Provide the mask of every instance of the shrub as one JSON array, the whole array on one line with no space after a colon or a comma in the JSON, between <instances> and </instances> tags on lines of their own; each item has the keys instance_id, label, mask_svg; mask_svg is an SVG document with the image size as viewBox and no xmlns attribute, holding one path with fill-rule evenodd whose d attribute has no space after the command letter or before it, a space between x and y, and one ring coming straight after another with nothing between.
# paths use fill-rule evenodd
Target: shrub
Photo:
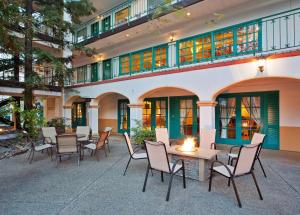
<instances>
[{"instance_id":1,"label":"shrub","mask_svg":"<svg viewBox=\"0 0 300 215\"><path fill-rule=\"evenodd\" d=\"M138 120L135 120L136 125L137 125L136 127L131 129L133 133L132 137L134 141L135 144L139 144L140 145L144 143L144 140L154 141L156 140L155 131L146 129L142 126L142 122Z\"/></svg>"}]
</instances>

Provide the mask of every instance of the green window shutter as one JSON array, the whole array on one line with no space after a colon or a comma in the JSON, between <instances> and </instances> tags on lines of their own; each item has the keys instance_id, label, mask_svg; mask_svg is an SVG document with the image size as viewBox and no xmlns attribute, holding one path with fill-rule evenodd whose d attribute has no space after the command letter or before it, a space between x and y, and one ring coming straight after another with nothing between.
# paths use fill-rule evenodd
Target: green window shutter
<instances>
[{"instance_id":1,"label":"green window shutter","mask_svg":"<svg viewBox=\"0 0 300 215\"><path fill-rule=\"evenodd\" d=\"M103 80L107 80L112 79L112 74L111 63L111 59L110 59L103 61Z\"/></svg>"},{"instance_id":2,"label":"green window shutter","mask_svg":"<svg viewBox=\"0 0 300 215\"><path fill-rule=\"evenodd\" d=\"M91 81L93 82L98 81L98 63L95 63L91 64Z\"/></svg>"}]
</instances>

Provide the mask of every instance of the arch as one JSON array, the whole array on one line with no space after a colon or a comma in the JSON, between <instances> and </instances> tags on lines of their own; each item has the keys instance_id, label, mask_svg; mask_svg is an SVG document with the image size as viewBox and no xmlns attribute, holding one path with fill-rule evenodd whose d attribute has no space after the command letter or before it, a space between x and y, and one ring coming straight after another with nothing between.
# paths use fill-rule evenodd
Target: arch
<instances>
[{"instance_id":1,"label":"arch","mask_svg":"<svg viewBox=\"0 0 300 215\"><path fill-rule=\"evenodd\" d=\"M280 80L285 79L283 80L299 81L300 84L300 78L287 77L281 76L283 77L278 77L278 76L276 77L266 77L252 78L246 79L232 83L223 87L212 94L212 101L215 101L218 96L223 93L227 91L244 83L245 83L258 80L260 81L263 80L269 81L270 80Z\"/></svg>"},{"instance_id":2,"label":"arch","mask_svg":"<svg viewBox=\"0 0 300 215\"><path fill-rule=\"evenodd\" d=\"M130 103L130 98L118 92L114 92L112 91L110 92L106 92L99 95L93 100L92 101L90 104L91 105L95 105L93 106L99 105L100 102L104 97L115 94L120 95L124 97L129 100Z\"/></svg>"},{"instance_id":3,"label":"arch","mask_svg":"<svg viewBox=\"0 0 300 215\"><path fill-rule=\"evenodd\" d=\"M178 90L183 93L187 93L190 94L195 95L200 99L197 93L196 93L192 91L181 87L173 86L161 86L156 88L150 89L149 89L141 93L138 97L138 102L143 102L143 100L147 97L152 95L156 93L156 92L168 90L170 93L173 90ZM174 96L176 96L175 94Z\"/></svg>"},{"instance_id":4,"label":"arch","mask_svg":"<svg viewBox=\"0 0 300 215\"><path fill-rule=\"evenodd\" d=\"M65 104L65 106L72 106L73 102L81 98L80 96L76 95L74 96L72 96L68 98Z\"/></svg>"}]
</instances>

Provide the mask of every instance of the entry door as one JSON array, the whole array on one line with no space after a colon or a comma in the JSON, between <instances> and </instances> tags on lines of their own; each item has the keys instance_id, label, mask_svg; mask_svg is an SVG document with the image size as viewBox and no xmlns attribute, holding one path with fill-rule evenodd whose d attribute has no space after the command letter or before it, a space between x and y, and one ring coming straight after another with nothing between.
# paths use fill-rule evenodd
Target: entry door
<instances>
[{"instance_id":1,"label":"entry door","mask_svg":"<svg viewBox=\"0 0 300 215\"><path fill-rule=\"evenodd\" d=\"M111 16L109 16L105 18L102 20L102 31L105 32L109 31L111 28Z\"/></svg>"},{"instance_id":2,"label":"entry door","mask_svg":"<svg viewBox=\"0 0 300 215\"><path fill-rule=\"evenodd\" d=\"M93 63L92 65L91 63L91 81L93 82L98 81L98 64L97 63Z\"/></svg>"},{"instance_id":3,"label":"entry door","mask_svg":"<svg viewBox=\"0 0 300 215\"><path fill-rule=\"evenodd\" d=\"M72 128L76 128L78 126L86 126L86 103L74 103L72 106Z\"/></svg>"},{"instance_id":4,"label":"entry door","mask_svg":"<svg viewBox=\"0 0 300 215\"><path fill-rule=\"evenodd\" d=\"M118 131L119 133L123 133L125 132L130 133L130 110L128 106L129 102L127 99L125 100L118 100Z\"/></svg>"},{"instance_id":5,"label":"entry door","mask_svg":"<svg viewBox=\"0 0 300 215\"><path fill-rule=\"evenodd\" d=\"M196 101L197 103L197 98L195 97L171 97L170 100L170 136L172 139L176 139L181 138L188 136L194 136L198 137L199 124L198 120L197 107Z\"/></svg>"},{"instance_id":6,"label":"entry door","mask_svg":"<svg viewBox=\"0 0 300 215\"><path fill-rule=\"evenodd\" d=\"M108 80L112 78L111 65L111 59L109 59L104 61L103 62L103 80Z\"/></svg>"}]
</instances>

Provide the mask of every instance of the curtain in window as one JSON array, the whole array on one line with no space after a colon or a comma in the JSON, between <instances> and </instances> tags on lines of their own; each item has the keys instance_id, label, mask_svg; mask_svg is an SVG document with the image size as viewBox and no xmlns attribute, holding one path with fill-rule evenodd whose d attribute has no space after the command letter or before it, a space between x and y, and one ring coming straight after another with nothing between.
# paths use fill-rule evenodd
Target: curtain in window
<instances>
[{"instance_id":1,"label":"curtain in window","mask_svg":"<svg viewBox=\"0 0 300 215\"><path fill-rule=\"evenodd\" d=\"M251 114L254 121L256 122L259 129L257 130L259 131L261 126L260 113L260 97L252 97L252 114Z\"/></svg>"},{"instance_id":2,"label":"curtain in window","mask_svg":"<svg viewBox=\"0 0 300 215\"><path fill-rule=\"evenodd\" d=\"M227 128L229 123L231 119L231 118L235 116L235 109L236 111L235 103L235 99L229 99L223 100L223 98L220 102L220 115L222 127L221 134L221 138L227 138Z\"/></svg>"}]
</instances>

